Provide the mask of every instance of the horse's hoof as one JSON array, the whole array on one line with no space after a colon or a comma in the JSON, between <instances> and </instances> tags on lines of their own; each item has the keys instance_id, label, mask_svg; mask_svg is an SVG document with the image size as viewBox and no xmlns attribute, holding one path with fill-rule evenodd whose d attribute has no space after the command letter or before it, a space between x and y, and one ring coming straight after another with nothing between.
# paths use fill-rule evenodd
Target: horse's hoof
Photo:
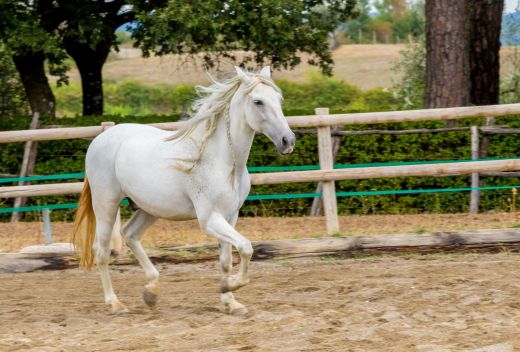
<instances>
[{"instance_id":1,"label":"horse's hoof","mask_svg":"<svg viewBox=\"0 0 520 352\"><path fill-rule=\"evenodd\" d=\"M143 292L143 299L144 301L147 305L148 306L152 308L156 306L158 301L158 295L145 288L145 289Z\"/></svg>"},{"instance_id":2,"label":"horse's hoof","mask_svg":"<svg viewBox=\"0 0 520 352\"><path fill-rule=\"evenodd\" d=\"M240 306L232 307L231 306L228 312L228 314L229 314L233 316L237 316L239 317L244 316L248 313L248 309L245 306L241 305Z\"/></svg>"},{"instance_id":3,"label":"horse's hoof","mask_svg":"<svg viewBox=\"0 0 520 352\"><path fill-rule=\"evenodd\" d=\"M248 309L243 305L232 298L231 300L223 301L223 305L225 313L226 313L233 316L243 316L248 313Z\"/></svg>"},{"instance_id":4,"label":"horse's hoof","mask_svg":"<svg viewBox=\"0 0 520 352\"><path fill-rule=\"evenodd\" d=\"M118 300L111 303L112 310L112 314L114 314L119 315L128 313L129 311L127 307L119 301Z\"/></svg>"}]
</instances>

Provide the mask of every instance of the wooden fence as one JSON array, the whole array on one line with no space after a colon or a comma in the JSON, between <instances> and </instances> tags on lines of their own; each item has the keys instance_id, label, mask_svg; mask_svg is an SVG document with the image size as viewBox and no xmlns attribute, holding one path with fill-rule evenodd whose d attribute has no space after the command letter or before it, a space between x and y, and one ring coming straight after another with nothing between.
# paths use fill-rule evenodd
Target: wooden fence
<instances>
[{"instance_id":1,"label":"wooden fence","mask_svg":"<svg viewBox=\"0 0 520 352\"><path fill-rule=\"evenodd\" d=\"M251 174L251 181L253 185L299 182L323 182L323 202L326 218L327 234L339 233L339 226L335 190L335 180L414 176L447 176L484 173L493 175L508 171L520 171L520 159L481 161L440 164L428 164L345 169L333 169L331 126L341 126L359 124L375 124L418 121L447 120L481 117L520 115L520 104L500 105L404 111L330 115L327 108L316 109L316 114L307 116L291 116L286 118L292 128L317 128L320 165L320 170L306 171ZM0 131L0 143L70 139L81 138L93 138L115 123L107 121L98 126L15 131ZM39 196L79 193L82 188L82 182L69 183L0 187L0 198ZM157 127L168 130L177 130L184 122L150 124ZM508 129L505 133L519 133ZM471 185L475 185L478 180L474 180ZM350 131L341 131L348 135Z\"/></svg>"}]
</instances>

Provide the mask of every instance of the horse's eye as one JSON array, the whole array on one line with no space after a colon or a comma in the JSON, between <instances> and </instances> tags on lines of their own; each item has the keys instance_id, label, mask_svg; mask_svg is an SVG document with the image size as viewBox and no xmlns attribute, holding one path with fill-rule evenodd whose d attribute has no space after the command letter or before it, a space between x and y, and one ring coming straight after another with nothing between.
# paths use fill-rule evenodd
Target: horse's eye
<instances>
[{"instance_id":1,"label":"horse's eye","mask_svg":"<svg viewBox=\"0 0 520 352\"><path fill-rule=\"evenodd\" d=\"M260 100L255 99L253 102L254 104L258 106L262 106L264 105L262 101Z\"/></svg>"}]
</instances>

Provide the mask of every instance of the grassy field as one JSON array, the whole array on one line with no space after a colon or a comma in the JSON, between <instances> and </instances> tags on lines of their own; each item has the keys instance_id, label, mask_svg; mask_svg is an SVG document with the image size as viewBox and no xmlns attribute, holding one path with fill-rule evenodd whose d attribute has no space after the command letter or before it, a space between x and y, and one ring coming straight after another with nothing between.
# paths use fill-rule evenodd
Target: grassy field
<instances>
[{"instance_id":1,"label":"grassy field","mask_svg":"<svg viewBox=\"0 0 520 352\"><path fill-rule=\"evenodd\" d=\"M188 60L184 57L176 55L160 57L141 58L139 50L135 49L123 48L122 52L112 54L109 61L104 67L103 74L105 80L119 81L124 80L134 80L149 84L163 83L168 84L196 84L207 83L207 77L202 67L200 59ZM344 45L335 51L333 56L336 64L335 75L363 89L368 89L378 87L390 87L392 78L397 76L390 68L398 57L399 51L403 49L405 45L379 45ZM316 70L305 63L300 65L294 70L276 71L273 76L277 79L285 79L293 81L302 81L309 70ZM218 69L222 72L228 72L232 70L233 63L225 60ZM77 81L80 77L75 69L70 72L72 82ZM302 55L302 62L306 62L308 55ZM218 74L217 69L212 72Z\"/></svg>"},{"instance_id":2,"label":"grassy field","mask_svg":"<svg viewBox=\"0 0 520 352\"><path fill-rule=\"evenodd\" d=\"M133 80L152 85L160 83L169 84L204 84L208 82L207 76L202 68L202 62L199 58L191 59L176 55L171 55L159 57L142 58L138 49L128 48L122 48L121 52L111 54L109 61L105 64L103 72L104 79L114 81ZM392 80L399 79L399 74L392 71L392 67L399 58L399 52L405 48L404 44L364 44L360 45L343 45L333 52L333 56L335 63L334 75L362 89L369 89L379 87L387 88L392 86ZM291 70L276 71L274 75L275 79L284 79L292 81L303 81L309 72L318 70L304 63ZM502 75L511 70L510 49L506 48L502 52ZM231 72L233 64L228 61L223 61L219 68L211 71L218 76L218 72ZM73 69L70 73L72 82L79 81L79 76L77 70ZM306 62L308 55L302 54L302 62Z\"/></svg>"}]
</instances>

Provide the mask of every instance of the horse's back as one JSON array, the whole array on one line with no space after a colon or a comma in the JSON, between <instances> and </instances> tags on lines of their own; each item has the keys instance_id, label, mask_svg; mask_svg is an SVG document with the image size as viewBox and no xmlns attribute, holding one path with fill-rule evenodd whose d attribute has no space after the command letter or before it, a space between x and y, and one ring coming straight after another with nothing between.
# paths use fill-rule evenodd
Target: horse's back
<instances>
[{"instance_id":1,"label":"horse's back","mask_svg":"<svg viewBox=\"0 0 520 352\"><path fill-rule=\"evenodd\" d=\"M86 174L93 189L102 189L106 190L110 189L114 193L121 193L121 188L117 176L116 167L118 155L126 144L136 143L149 146L154 141L162 141L171 133L150 126L135 124L121 124L110 128L99 135L94 139L88 149L85 162Z\"/></svg>"},{"instance_id":2,"label":"horse's back","mask_svg":"<svg viewBox=\"0 0 520 352\"><path fill-rule=\"evenodd\" d=\"M135 124L121 124L110 128L95 138L92 142L88 149L86 158L87 168L91 165L102 166L106 162L113 164L115 158L122 145L125 143L130 143L132 140L139 139L150 141L167 137L170 133L151 126Z\"/></svg>"}]
</instances>

